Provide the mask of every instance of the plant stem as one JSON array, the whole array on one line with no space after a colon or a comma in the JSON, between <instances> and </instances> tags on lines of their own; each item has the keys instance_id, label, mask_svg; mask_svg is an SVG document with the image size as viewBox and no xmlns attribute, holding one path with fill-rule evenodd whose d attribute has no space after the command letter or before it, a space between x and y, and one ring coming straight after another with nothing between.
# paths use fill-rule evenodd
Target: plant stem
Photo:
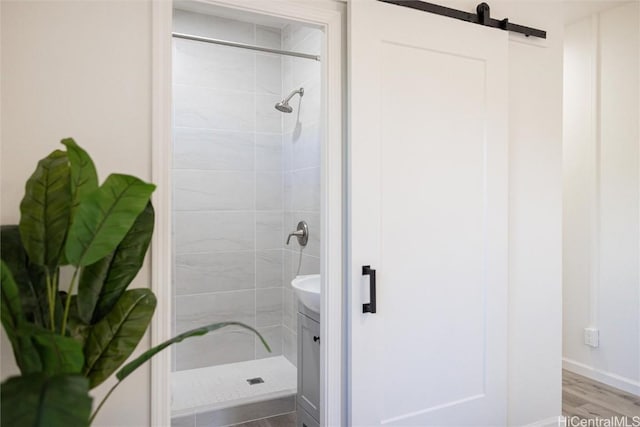
<instances>
[{"instance_id":1,"label":"plant stem","mask_svg":"<svg viewBox=\"0 0 640 427\"><path fill-rule=\"evenodd\" d=\"M61 335L66 335L66 327L70 306L71 298L74 291L77 275L81 267L77 267L74 272L72 277L65 304L64 312L62 322Z\"/></svg>"},{"instance_id":2,"label":"plant stem","mask_svg":"<svg viewBox=\"0 0 640 427\"><path fill-rule=\"evenodd\" d=\"M55 313L57 305L57 299L59 287L59 278L60 272L59 268L57 268L54 275L53 274L52 293L53 311L54 315L53 319L55 324Z\"/></svg>"},{"instance_id":3,"label":"plant stem","mask_svg":"<svg viewBox=\"0 0 640 427\"><path fill-rule=\"evenodd\" d=\"M50 274L48 268L45 269L45 274L47 293L48 304L50 325L51 331L55 333L55 300L53 296L53 287Z\"/></svg>"},{"instance_id":4,"label":"plant stem","mask_svg":"<svg viewBox=\"0 0 640 427\"><path fill-rule=\"evenodd\" d=\"M102 400L99 405L96 409L91 416L89 420L89 425L92 425L91 424L98 413L106 401L121 382L122 381L118 381L108 392Z\"/></svg>"}]
</instances>

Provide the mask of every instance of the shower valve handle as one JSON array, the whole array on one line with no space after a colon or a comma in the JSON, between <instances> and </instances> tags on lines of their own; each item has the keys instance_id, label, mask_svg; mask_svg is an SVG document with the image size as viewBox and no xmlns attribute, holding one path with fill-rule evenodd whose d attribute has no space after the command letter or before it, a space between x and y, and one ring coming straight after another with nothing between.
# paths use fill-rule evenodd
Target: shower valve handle
<instances>
[{"instance_id":1,"label":"shower valve handle","mask_svg":"<svg viewBox=\"0 0 640 427\"><path fill-rule=\"evenodd\" d=\"M300 246L305 247L307 244L309 235L308 224L304 221L300 221L297 226L297 230L290 233L287 238L286 242L287 246L290 242L291 237L295 236L297 239Z\"/></svg>"},{"instance_id":2,"label":"shower valve handle","mask_svg":"<svg viewBox=\"0 0 640 427\"><path fill-rule=\"evenodd\" d=\"M299 230L297 230L295 231L290 233L288 236L286 244L288 245L290 241L291 237L296 236L296 237L300 237L304 235L304 232Z\"/></svg>"}]
</instances>

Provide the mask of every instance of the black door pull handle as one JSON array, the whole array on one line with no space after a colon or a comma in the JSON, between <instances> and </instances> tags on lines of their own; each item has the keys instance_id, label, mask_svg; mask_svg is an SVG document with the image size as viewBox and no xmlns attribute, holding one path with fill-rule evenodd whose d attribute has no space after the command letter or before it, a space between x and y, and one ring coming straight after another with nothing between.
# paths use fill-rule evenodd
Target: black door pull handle
<instances>
[{"instance_id":1,"label":"black door pull handle","mask_svg":"<svg viewBox=\"0 0 640 427\"><path fill-rule=\"evenodd\" d=\"M318 336L314 336L313 339L314 342L318 342L320 339L320 337Z\"/></svg>"},{"instance_id":2,"label":"black door pull handle","mask_svg":"<svg viewBox=\"0 0 640 427\"><path fill-rule=\"evenodd\" d=\"M362 266L362 275L369 275L370 289L370 303L363 303L363 313L376 313L376 270L371 268L368 266Z\"/></svg>"}]
</instances>

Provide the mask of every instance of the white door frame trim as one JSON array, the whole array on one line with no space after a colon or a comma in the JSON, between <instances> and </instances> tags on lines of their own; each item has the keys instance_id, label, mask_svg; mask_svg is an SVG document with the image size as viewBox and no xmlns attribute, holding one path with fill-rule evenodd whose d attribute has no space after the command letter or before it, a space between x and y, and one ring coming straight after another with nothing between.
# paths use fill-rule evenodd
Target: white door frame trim
<instances>
[{"instance_id":1,"label":"white door frame trim","mask_svg":"<svg viewBox=\"0 0 640 427\"><path fill-rule=\"evenodd\" d=\"M321 270L322 274L321 331L323 342L321 357L321 426L341 426L345 411L344 355L343 288L344 277L343 216L343 65L343 36L344 4L330 0L317 0L313 2L286 0L197 0L204 3L319 25L325 31L325 43L321 54L323 79L322 112L325 124L321 160ZM152 321L151 345L155 346L170 338L172 333L171 242L171 181L172 133L171 67L172 45L171 36L173 3L169 0L152 1L152 180L159 186L153 197L156 214L156 226L152 247L152 289L159 298L156 313ZM154 357L151 366L151 426L170 426L170 390L171 352L165 351Z\"/></svg>"},{"instance_id":2,"label":"white door frame trim","mask_svg":"<svg viewBox=\"0 0 640 427\"><path fill-rule=\"evenodd\" d=\"M158 186L152 198L156 213L155 230L151 245L151 288L157 297L157 307L151 326L151 345L155 346L170 338L172 334L172 308L173 292L171 284L172 271L171 176L172 152L172 78L171 74L172 40L172 1L152 1L152 97L152 147L151 151L152 163L152 181ZM170 383L171 361L171 351L162 351L151 360L151 407L150 426L171 426L171 387Z\"/></svg>"}]
</instances>

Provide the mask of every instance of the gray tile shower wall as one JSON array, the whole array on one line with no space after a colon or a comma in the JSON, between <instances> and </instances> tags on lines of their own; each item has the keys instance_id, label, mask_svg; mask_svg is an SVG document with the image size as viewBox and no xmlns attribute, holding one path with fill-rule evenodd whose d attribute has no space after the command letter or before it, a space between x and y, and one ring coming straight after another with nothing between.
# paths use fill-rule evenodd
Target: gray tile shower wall
<instances>
[{"instance_id":1,"label":"gray tile shower wall","mask_svg":"<svg viewBox=\"0 0 640 427\"><path fill-rule=\"evenodd\" d=\"M320 268L320 245L321 67L319 62L174 38L173 94L174 98L173 208L175 333L216 321L239 320L257 328L270 344L273 353L268 353L253 335L241 329L225 329L181 344L174 348L174 370L183 370L281 355L296 363L297 300L290 285L300 266L300 274L318 273ZM174 31L275 48L321 54L322 31L291 23L279 29L186 11L175 10ZM284 244L287 235L300 220L308 221L311 239L301 253L296 239L288 246ZM291 100L292 114L282 114L273 105L301 85L305 88L305 96Z\"/></svg>"},{"instance_id":2,"label":"gray tile shower wall","mask_svg":"<svg viewBox=\"0 0 640 427\"><path fill-rule=\"evenodd\" d=\"M297 299L289 283L298 274L314 274L320 272L320 173L321 151L321 62L301 58L283 57L282 88L284 97L293 89L304 87L305 92L303 98L294 98L291 103L294 109L292 113L283 115L282 139L284 180L284 233L292 232L300 220L306 220L309 226L310 236L307 246L301 250L294 238L289 246L284 245L282 305L282 331L283 337L282 352L293 364L297 364ZM322 48L322 31L297 24L288 24L282 30L283 49L320 55Z\"/></svg>"},{"instance_id":3,"label":"gray tile shower wall","mask_svg":"<svg viewBox=\"0 0 640 427\"><path fill-rule=\"evenodd\" d=\"M174 98L173 215L174 219L174 332L179 333L191 328L218 321L237 320L258 328L269 342L273 353L268 353L250 332L237 328L229 328L182 343L174 349L174 370L190 369L280 355L283 347L283 232L284 199L282 139L282 114L272 108L282 94L282 60L280 56L174 38L173 94ZM229 19L175 10L175 31L281 49L281 30Z\"/></svg>"}]
</instances>

